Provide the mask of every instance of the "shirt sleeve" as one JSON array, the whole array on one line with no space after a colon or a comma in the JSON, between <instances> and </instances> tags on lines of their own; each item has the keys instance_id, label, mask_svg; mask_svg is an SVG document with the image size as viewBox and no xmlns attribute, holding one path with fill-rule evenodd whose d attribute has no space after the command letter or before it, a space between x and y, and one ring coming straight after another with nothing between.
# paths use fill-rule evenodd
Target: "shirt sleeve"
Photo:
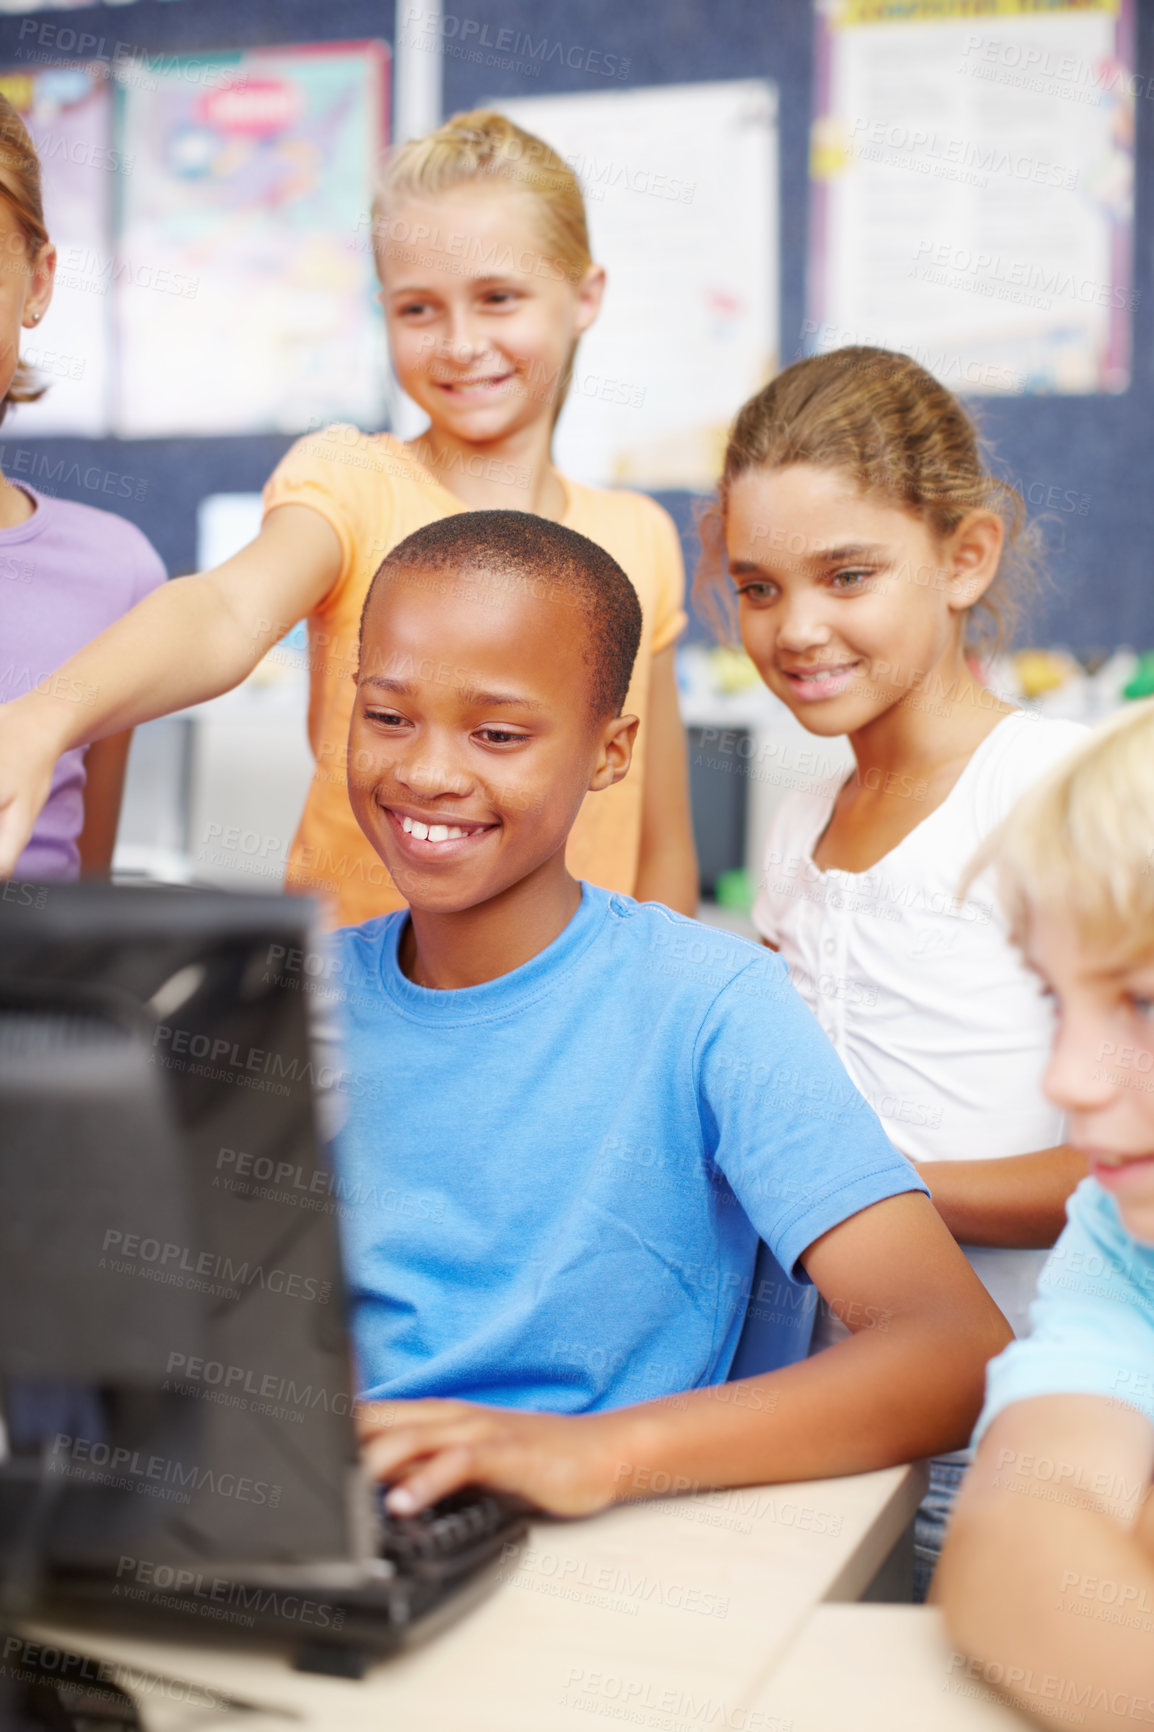
<instances>
[{"instance_id":1,"label":"shirt sleeve","mask_svg":"<svg viewBox=\"0 0 1154 1732\"><path fill-rule=\"evenodd\" d=\"M890 1143L873 1111L855 1088L826 1035L790 983L781 958L763 952L717 995L702 1026L696 1053L699 1105L706 1148L759 1234L794 1280L807 1280L798 1259L820 1235L876 1202L910 1191L929 1192L911 1164Z\"/></svg>"},{"instance_id":2,"label":"shirt sleeve","mask_svg":"<svg viewBox=\"0 0 1154 1732\"><path fill-rule=\"evenodd\" d=\"M791 899L800 894L803 888L801 874L803 868L805 796L793 790L786 795L768 824L763 845L761 878L751 917L756 931L775 945L780 945L784 915Z\"/></svg>"},{"instance_id":3,"label":"shirt sleeve","mask_svg":"<svg viewBox=\"0 0 1154 1732\"><path fill-rule=\"evenodd\" d=\"M1068 1223L1045 1264L1030 1312L1034 1333L1013 1343L987 1366L986 1399L974 1436L975 1444L999 1412L1017 1402L1056 1393L1102 1396L1138 1410L1154 1425L1154 1250L1136 1245L1112 1218L1112 1203L1091 1179L1081 1183L1068 1204Z\"/></svg>"},{"instance_id":4,"label":"shirt sleeve","mask_svg":"<svg viewBox=\"0 0 1154 1732\"><path fill-rule=\"evenodd\" d=\"M320 514L337 535L341 550L341 568L334 589L342 587L356 571L358 550L370 547L374 532L368 521L368 508L376 488L391 488L387 465L374 463L365 438L351 425L338 424L298 440L283 457L262 491L264 517L277 507L289 504L304 505ZM330 598L324 599L316 611L322 611ZM372 484L366 487L366 474L372 474ZM374 519L379 524L379 510Z\"/></svg>"},{"instance_id":5,"label":"shirt sleeve","mask_svg":"<svg viewBox=\"0 0 1154 1732\"><path fill-rule=\"evenodd\" d=\"M668 513L654 501L650 501L653 513L654 566L656 575L656 604L652 642L652 654L656 655L674 643L684 630L689 620L685 608L685 572L680 540L676 527Z\"/></svg>"},{"instance_id":6,"label":"shirt sleeve","mask_svg":"<svg viewBox=\"0 0 1154 1732\"><path fill-rule=\"evenodd\" d=\"M1074 750L1088 740L1091 731L1086 725L1065 719L1044 717L1027 710L1017 722L1013 750L1003 753L997 762L994 774L983 779L978 788L979 810L984 834L1004 818L1027 790L1045 777ZM985 880L992 886L993 878Z\"/></svg>"}]
</instances>

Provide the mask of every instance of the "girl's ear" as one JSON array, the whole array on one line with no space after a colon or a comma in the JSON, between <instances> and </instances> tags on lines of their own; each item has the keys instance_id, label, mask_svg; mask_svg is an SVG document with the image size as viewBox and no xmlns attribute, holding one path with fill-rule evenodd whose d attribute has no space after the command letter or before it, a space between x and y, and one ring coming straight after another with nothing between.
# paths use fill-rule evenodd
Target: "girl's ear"
<instances>
[{"instance_id":1,"label":"girl's ear","mask_svg":"<svg viewBox=\"0 0 1154 1732\"><path fill-rule=\"evenodd\" d=\"M947 548L949 576L947 590L950 608L961 613L973 607L987 591L997 574L1005 541L1005 525L995 512L980 509L969 514L948 539Z\"/></svg>"},{"instance_id":2,"label":"girl's ear","mask_svg":"<svg viewBox=\"0 0 1154 1732\"><path fill-rule=\"evenodd\" d=\"M591 265L577 287L577 309L576 328L579 336L591 327L599 313L606 285L606 273L603 267Z\"/></svg>"},{"instance_id":3,"label":"girl's ear","mask_svg":"<svg viewBox=\"0 0 1154 1732\"><path fill-rule=\"evenodd\" d=\"M25 298L22 320L23 326L28 327L37 324L51 302L57 261L56 247L50 242L46 242L32 258L29 269L29 283Z\"/></svg>"}]
</instances>

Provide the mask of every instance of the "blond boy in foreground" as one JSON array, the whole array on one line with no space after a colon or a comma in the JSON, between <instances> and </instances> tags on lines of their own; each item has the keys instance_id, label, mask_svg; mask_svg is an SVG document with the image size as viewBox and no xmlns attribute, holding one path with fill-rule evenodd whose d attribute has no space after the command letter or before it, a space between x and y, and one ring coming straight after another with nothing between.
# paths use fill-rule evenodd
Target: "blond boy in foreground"
<instances>
[{"instance_id":1,"label":"blond boy in foreground","mask_svg":"<svg viewBox=\"0 0 1154 1732\"><path fill-rule=\"evenodd\" d=\"M991 839L977 864L993 863L1022 951L1053 994L1060 1017L1045 1088L1068 1116L1069 1140L1089 1158L1091 1172L1069 1200L1068 1222L1040 1281L1033 1336L1012 1344L989 1368L977 1457L960 1499L936 1583L952 1635L1000 1686L1042 1723L1074 1722L1092 1732L1154 1722L1154 1504L1149 1497L1154 1469L1154 703L1144 703L1099 733L1026 797Z\"/></svg>"}]
</instances>

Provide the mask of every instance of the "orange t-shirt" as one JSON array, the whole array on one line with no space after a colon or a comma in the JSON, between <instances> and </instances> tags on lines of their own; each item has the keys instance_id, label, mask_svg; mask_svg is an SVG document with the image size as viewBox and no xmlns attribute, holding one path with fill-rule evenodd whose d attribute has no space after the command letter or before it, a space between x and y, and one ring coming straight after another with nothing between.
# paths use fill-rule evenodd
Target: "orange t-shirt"
<instances>
[{"instance_id":1,"label":"orange t-shirt","mask_svg":"<svg viewBox=\"0 0 1154 1732\"><path fill-rule=\"evenodd\" d=\"M357 825L346 794L346 745L353 703L360 615L371 577L390 550L415 530L466 507L391 434L365 435L349 425L336 425L296 442L263 490L265 513L285 504L302 504L316 511L332 526L341 544L341 569L336 582L309 619L310 689L308 733L317 767L288 862L287 888L336 896L339 923L357 923L405 905L385 867ZM562 524L587 536L614 556L637 590L643 614L642 639L624 712L639 715L643 742L652 657L675 641L685 623L683 563L676 528L666 512L644 494L587 488L562 478L566 499ZM644 753L640 749L627 776L612 788L586 796L570 836L566 861L575 876L630 894L634 891L640 846Z\"/></svg>"}]
</instances>

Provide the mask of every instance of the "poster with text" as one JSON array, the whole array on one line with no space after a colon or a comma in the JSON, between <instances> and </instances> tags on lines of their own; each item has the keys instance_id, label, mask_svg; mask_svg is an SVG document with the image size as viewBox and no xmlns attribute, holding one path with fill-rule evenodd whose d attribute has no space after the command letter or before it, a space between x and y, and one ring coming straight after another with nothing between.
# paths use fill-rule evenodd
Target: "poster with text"
<instances>
[{"instance_id":1,"label":"poster with text","mask_svg":"<svg viewBox=\"0 0 1154 1732\"><path fill-rule=\"evenodd\" d=\"M554 451L560 469L587 484L617 483L655 489L712 488L718 476L727 428L738 405L770 377L778 361L777 107L775 87L761 80L742 80L494 102L513 121L546 141L575 170L585 193L593 258L608 271L600 317L581 341Z\"/></svg>"},{"instance_id":2,"label":"poster with text","mask_svg":"<svg viewBox=\"0 0 1154 1732\"><path fill-rule=\"evenodd\" d=\"M118 91L120 137L135 166L124 186L115 270L118 353L117 431L124 437L302 431L335 419L373 428L380 424L384 402L385 342L371 254L368 208L385 138L386 49L363 42L179 60L147 78L124 78Z\"/></svg>"},{"instance_id":3,"label":"poster with text","mask_svg":"<svg viewBox=\"0 0 1154 1732\"><path fill-rule=\"evenodd\" d=\"M811 252L804 346L810 353L862 342L908 351L953 389L976 394L1119 392L1130 384L1135 94L1133 0L994 0L981 7L955 0L817 0L817 85L811 155Z\"/></svg>"},{"instance_id":4,"label":"poster with text","mask_svg":"<svg viewBox=\"0 0 1154 1732\"><path fill-rule=\"evenodd\" d=\"M57 250L57 271L52 302L38 327L22 331L21 357L47 389L37 402L13 406L4 432L17 440L27 435L74 434L97 436L107 432L111 366L111 315L113 282L112 223L117 190L133 167L113 142L113 106L107 66L94 65L0 74L0 91L17 109L27 127L41 165L43 206L48 233Z\"/></svg>"}]
</instances>

